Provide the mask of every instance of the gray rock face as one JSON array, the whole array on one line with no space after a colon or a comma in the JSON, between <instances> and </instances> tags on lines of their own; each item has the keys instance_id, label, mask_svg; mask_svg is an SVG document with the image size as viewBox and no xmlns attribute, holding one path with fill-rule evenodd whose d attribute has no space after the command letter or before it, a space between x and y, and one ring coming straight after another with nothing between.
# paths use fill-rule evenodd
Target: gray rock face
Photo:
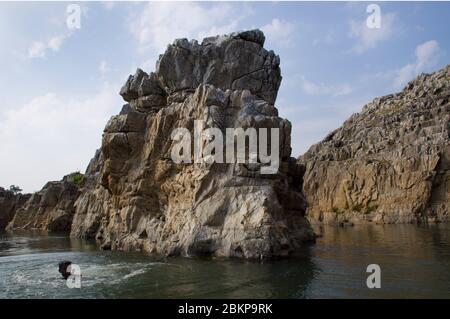
<instances>
[{"instance_id":1,"label":"gray rock face","mask_svg":"<svg viewBox=\"0 0 450 319\"><path fill-rule=\"evenodd\" d=\"M4 189L0 187L0 230L4 229L7 225L13 218L15 214L17 209L18 209L28 200L31 195L29 194L16 194L16 195L12 192Z\"/></svg>"},{"instance_id":2,"label":"gray rock face","mask_svg":"<svg viewBox=\"0 0 450 319\"><path fill-rule=\"evenodd\" d=\"M281 81L279 57L272 52L263 48L265 38L263 33L258 30L255 30L207 38L200 44L194 40L189 42L186 38L175 40L160 57L156 65L156 73L147 74L139 69L134 76L130 76L120 93L127 102L133 101L137 108L154 108L158 109L166 105L165 97L179 91L194 90L202 84L209 84L224 90L230 89L235 90L248 90L253 94L269 103L274 104Z\"/></svg>"},{"instance_id":3,"label":"gray rock face","mask_svg":"<svg viewBox=\"0 0 450 319\"><path fill-rule=\"evenodd\" d=\"M448 221L450 208L450 146L449 142L450 126L450 65L430 75L423 74L406 86L402 92L378 98L364 107L363 111L352 116L338 129L329 134L323 141L313 146L300 158L300 162L305 166L304 189L308 202L308 218L312 221L331 223L353 222L404 223Z\"/></svg>"},{"instance_id":4,"label":"gray rock face","mask_svg":"<svg viewBox=\"0 0 450 319\"><path fill-rule=\"evenodd\" d=\"M48 182L41 191L35 193L27 200L23 206L17 209L13 218L6 228L8 231L17 230L32 230L55 231L70 231L73 217L75 211L74 202L78 195L78 187L74 182L71 175L67 175L62 181Z\"/></svg>"},{"instance_id":5,"label":"gray rock face","mask_svg":"<svg viewBox=\"0 0 450 319\"><path fill-rule=\"evenodd\" d=\"M101 148L89 165L83 189L75 204L76 210L71 231L72 236L96 239L104 249L135 250L164 255L239 257L257 259L281 257L295 253L304 242L314 240L314 234L304 215L306 203L300 188L301 168L290 155L290 122L279 117L274 103L281 80L278 57L263 48L264 36L261 31L248 31L229 35L204 39L201 45L194 41L176 40L159 59L155 73L148 74L140 70L128 79L120 93L129 104L122 113L111 118L104 131ZM174 128L187 128L193 136L194 120L202 120L206 128L219 128L225 135L225 128L280 128L280 165L275 175L260 174L260 164L239 163L220 163L176 164L171 157L171 151L175 142L170 137Z\"/></svg>"}]
</instances>

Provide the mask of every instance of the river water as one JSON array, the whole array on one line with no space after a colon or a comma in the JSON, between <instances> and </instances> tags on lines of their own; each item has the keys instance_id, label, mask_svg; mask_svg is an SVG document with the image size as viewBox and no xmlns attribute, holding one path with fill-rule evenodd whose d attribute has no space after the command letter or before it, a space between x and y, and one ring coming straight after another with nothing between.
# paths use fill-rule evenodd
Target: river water
<instances>
[{"instance_id":1,"label":"river water","mask_svg":"<svg viewBox=\"0 0 450 319\"><path fill-rule=\"evenodd\" d=\"M344 228L336 227L324 227L317 230L322 234L316 244L306 246L300 257L296 258L262 263L237 260L175 258L158 259L137 253L100 251L95 243L69 238L65 235L13 234L0 233L0 298L305 298L450 298L450 224L437 224L433 225L369 225ZM58 261L70 260L80 266L82 274L81 288L69 288L58 272ZM381 268L381 289L368 289L366 283L367 276L366 269L368 264L378 264Z\"/></svg>"}]
</instances>

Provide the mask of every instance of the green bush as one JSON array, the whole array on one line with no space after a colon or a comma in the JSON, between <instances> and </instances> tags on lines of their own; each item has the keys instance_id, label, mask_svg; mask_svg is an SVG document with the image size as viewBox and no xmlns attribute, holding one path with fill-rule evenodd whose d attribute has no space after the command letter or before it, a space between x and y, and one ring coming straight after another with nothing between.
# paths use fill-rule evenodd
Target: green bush
<instances>
[{"instance_id":1,"label":"green bush","mask_svg":"<svg viewBox=\"0 0 450 319\"><path fill-rule=\"evenodd\" d=\"M83 182L84 176L82 173L78 172L75 172L71 174L71 178L72 178L74 184L79 185Z\"/></svg>"}]
</instances>

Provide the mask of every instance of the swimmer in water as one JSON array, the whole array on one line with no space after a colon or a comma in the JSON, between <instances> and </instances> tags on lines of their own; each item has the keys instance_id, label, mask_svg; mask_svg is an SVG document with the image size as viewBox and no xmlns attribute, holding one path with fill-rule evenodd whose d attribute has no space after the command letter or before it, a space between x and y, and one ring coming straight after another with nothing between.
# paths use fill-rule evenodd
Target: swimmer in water
<instances>
[{"instance_id":1,"label":"swimmer in water","mask_svg":"<svg viewBox=\"0 0 450 319\"><path fill-rule=\"evenodd\" d=\"M59 263L59 271L64 279L67 279L71 274L70 270L68 270L68 267L73 263L70 261L63 261Z\"/></svg>"}]
</instances>

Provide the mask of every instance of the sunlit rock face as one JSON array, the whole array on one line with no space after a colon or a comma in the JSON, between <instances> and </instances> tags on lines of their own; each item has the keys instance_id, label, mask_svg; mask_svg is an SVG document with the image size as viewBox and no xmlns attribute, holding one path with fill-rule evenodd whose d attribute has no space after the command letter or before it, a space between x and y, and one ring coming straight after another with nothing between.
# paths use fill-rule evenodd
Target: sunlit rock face
<instances>
[{"instance_id":1,"label":"sunlit rock face","mask_svg":"<svg viewBox=\"0 0 450 319\"><path fill-rule=\"evenodd\" d=\"M304 216L306 204L301 188L302 168L291 155L291 122L279 117L274 104L281 79L278 56L263 48L264 36L259 29L204 39L201 44L183 39L175 41L158 60L155 72L148 74L139 69L127 80L120 93L127 103L119 114L111 118L104 131L101 148L88 167L82 191L75 204L76 209L71 232L72 236L97 239L103 249L134 250L163 255L240 257L254 259L276 258L292 255L306 242L314 240L314 235L308 222ZM226 128L279 128L279 166L274 174L261 174L262 163L176 163L170 154L176 142L170 136L175 128L186 128L193 137L195 120L203 122L204 128L217 128L225 135Z\"/></svg>"},{"instance_id":2,"label":"sunlit rock face","mask_svg":"<svg viewBox=\"0 0 450 319\"><path fill-rule=\"evenodd\" d=\"M352 116L338 129L329 134L324 140L310 148L298 161L306 167L303 187L308 203L307 215L311 221L328 223L363 222L390 223L409 223L443 221L449 221L450 201L450 146L449 142L450 122L450 65L430 75L422 74L412 81L399 93L378 98L364 107L363 111Z\"/></svg>"},{"instance_id":3,"label":"sunlit rock face","mask_svg":"<svg viewBox=\"0 0 450 319\"><path fill-rule=\"evenodd\" d=\"M73 181L73 175L67 175L60 181L49 182L39 191L29 196L25 202L16 210L13 218L6 228L8 231L23 230L58 231L70 231L73 217L75 212L74 203L78 195L78 190L79 186Z\"/></svg>"}]
</instances>

